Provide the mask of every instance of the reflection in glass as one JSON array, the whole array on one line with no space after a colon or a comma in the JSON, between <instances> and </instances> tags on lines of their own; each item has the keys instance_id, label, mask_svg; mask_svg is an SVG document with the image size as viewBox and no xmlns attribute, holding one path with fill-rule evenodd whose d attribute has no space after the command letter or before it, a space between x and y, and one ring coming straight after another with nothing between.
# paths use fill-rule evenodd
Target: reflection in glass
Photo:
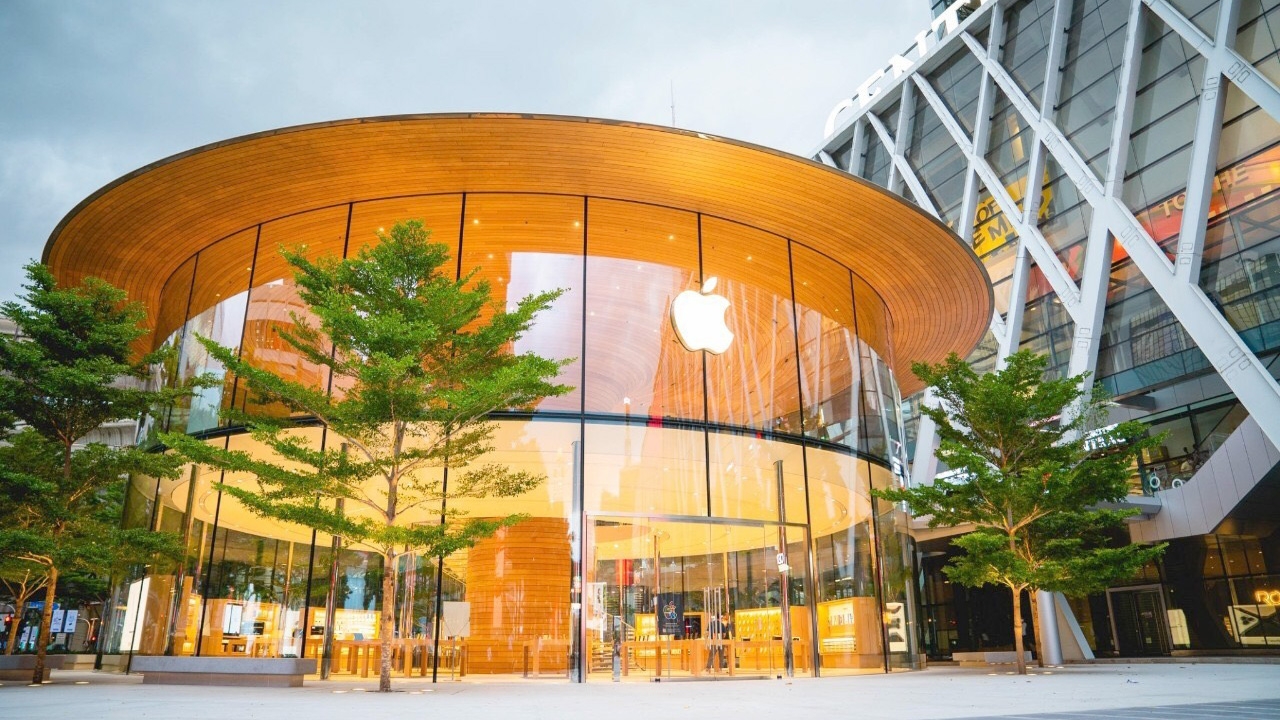
<instances>
[{"instance_id":1,"label":"reflection in glass","mask_svg":"<svg viewBox=\"0 0 1280 720\"><path fill-rule=\"evenodd\" d=\"M797 433L799 408L789 264L787 242L782 238L727 221L706 217L702 219L702 269L704 281L714 276L719 281L714 291L728 299L730 305L724 317L735 338L726 353L706 356L708 422Z\"/></svg>"},{"instance_id":2,"label":"reflection in glass","mask_svg":"<svg viewBox=\"0 0 1280 720\"><path fill-rule=\"evenodd\" d=\"M704 418L703 367L701 353L686 351L673 332L670 305L680 292L699 289L698 228L694 214L621 202L591 199L588 204L588 229L586 346L586 412L604 412L642 417L675 417L700 420Z\"/></svg>"},{"instance_id":3,"label":"reflection in glass","mask_svg":"<svg viewBox=\"0 0 1280 720\"><path fill-rule=\"evenodd\" d=\"M836 675L884 667L883 642L880 607L876 595L872 557L871 502L863 463L850 456L827 451L808 449L811 525L814 545L815 585L819 656L823 675Z\"/></svg>"},{"instance_id":4,"label":"reflection in glass","mask_svg":"<svg viewBox=\"0 0 1280 720\"><path fill-rule=\"evenodd\" d=\"M474 281L488 281L493 305L514 311L517 302L529 295L560 289L566 292L536 317L535 324L510 348L515 354L534 353L543 357L574 361L563 367L555 382L574 387L569 394L543 399L535 409L579 412L582 400L581 375L583 292L582 286L584 229L582 224L584 204L581 198L556 196L475 194L468 196L466 208L468 222L464 224L461 265L464 274L475 272Z\"/></svg>"},{"instance_id":5,"label":"reflection in glass","mask_svg":"<svg viewBox=\"0 0 1280 720\"><path fill-rule=\"evenodd\" d=\"M279 334L292 330L296 317L314 325L316 321L299 298L293 278L294 271L281 254L281 248L295 249L305 245L307 258L341 257L344 248L348 208L341 206L293 216L263 225L254 264L253 287L250 292L241 358L255 366L270 371L283 378L315 388L325 387L328 382L328 369L304 357ZM290 411L279 404L264 404L249 396L245 387L238 387L236 404L249 412L288 415Z\"/></svg>"},{"instance_id":6,"label":"reflection in glass","mask_svg":"<svg viewBox=\"0 0 1280 720\"><path fill-rule=\"evenodd\" d=\"M707 515L706 439L703 432L638 424L588 424L585 429L584 477L585 481L584 503L587 513L610 512L631 512L699 516Z\"/></svg>"},{"instance_id":7,"label":"reflection in glass","mask_svg":"<svg viewBox=\"0 0 1280 720\"><path fill-rule=\"evenodd\" d=\"M406 552L389 568L369 549L304 528L260 519L216 487L219 481L252 488L255 478L190 468L176 481L133 480L128 488L125 523L173 531L184 538L190 555L179 568L134 568L119 579L104 624L107 651L210 656L321 658L328 635L332 677L376 675L382 602L395 605L392 669L397 676L559 676L609 672L612 641L623 642L628 676L777 675L783 671L787 617L796 673L843 673L913 664L912 557L901 510L869 500L868 485L896 483L906 464L899 392L891 371L893 322L878 294L847 267L796 242L725 220L653 206L569 196L498 194L455 194L366 201L301 213L232 235L181 266L162 292L159 325L182 354L153 374L156 385L205 372L226 374L191 341L195 332L215 338L259 366L315 388L330 387L325 368L300 357L279 335L307 316L278 247L306 245L309 258L349 254L400 219L421 218L466 271L490 283L498 306L553 287L568 291L512 349L574 360L560 376L575 391L534 408L557 414L495 418L492 446L483 460L544 475L548 480L519 498L448 499L415 506L401 520L419 525L522 513L527 519L444 559ZM671 302L683 291L698 293L713 276L730 306L724 317L736 340L721 356L684 348L672 327ZM204 392L173 418L189 432L215 429L232 384ZM659 632L658 617L669 601L684 608L679 633ZM246 434L209 440L254 454L264 449ZM239 387L234 401L247 409L284 414L286 408L262 406ZM990 259L1015 246L996 232ZM394 597L382 598L382 577L393 572ZM574 656L579 606L585 644ZM297 430L318 447L321 427ZM443 468L422 470L447 488ZM357 519L368 512L348 500L345 510ZM375 498L386 489L371 484L362 491ZM876 456L887 468L858 458Z\"/></svg>"}]
</instances>

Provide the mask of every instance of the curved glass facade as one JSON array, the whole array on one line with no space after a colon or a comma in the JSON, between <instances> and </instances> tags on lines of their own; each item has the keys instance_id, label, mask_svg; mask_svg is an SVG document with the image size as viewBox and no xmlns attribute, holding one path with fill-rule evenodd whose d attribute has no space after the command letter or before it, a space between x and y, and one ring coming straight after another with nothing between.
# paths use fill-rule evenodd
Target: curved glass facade
<instances>
[{"instance_id":1,"label":"curved glass facade","mask_svg":"<svg viewBox=\"0 0 1280 720\"><path fill-rule=\"evenodd\" d=\"M106 651L210 656L321 657L327 629L333 635L332 676L377 674L377 613L385 601L396 604L396 674L590 677L612 673L611 651L616 638L627 677L782 673L789 645L797 675L913 667L918 656L912 592L913 557L905 515L868 492L900 482L904 460L899 394L889 365L891 321L879 296L852 270L801 243L724 219L670 208L594 197L520 194L450 194L366 201L289 216L234 233L188 259L166 283L158 314L157 343L177 346L176 361L155 371L156 383L175 383L205 372L225 380L143 427L144 435L163 427L250 452L267 452L246 434L220 425L219 411L232 404L267 413L285 410L257 404L193 338L212 337L261 367L338 394L344 390L285 344L277 332L304 310L278 248L305 244L310 255L350 255L398 220L419 217L453 252L457 272L490 282L496 305L556 287L567 291L511 349L573 360L558 379L575 390L523 412L498 413L491 460L546 475L547 481L520 498L472 500L454 506L478 517L525 513L529 519L446 559L406 555L391 569L378 556L320 533L255 517L214 484L253 481L194 466L177 482L133 479L125 522L181 533L191 553L185 564L168 572L141 570L118 586L106 637ZM735 339L723 355L685 349L672 327L671 301L713 277L729 305L725 320ZM440 523L442 508L418 508L408 522ZM384 572L396 572L396 598L381 598ZM327 438L317 425L296 430L319 447Z\"/></svg>"}]
</instances>

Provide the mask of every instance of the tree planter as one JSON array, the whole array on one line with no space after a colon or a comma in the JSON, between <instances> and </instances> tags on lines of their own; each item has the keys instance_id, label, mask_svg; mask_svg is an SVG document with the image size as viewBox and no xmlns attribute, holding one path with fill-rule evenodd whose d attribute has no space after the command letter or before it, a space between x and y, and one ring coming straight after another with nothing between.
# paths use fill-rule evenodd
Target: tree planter
<instances>
[{"instance_id":1,"label":"tree planter","mask_svg":"<svg viewBox=\"0 0 1280 720\"><path fill-rule=\"evenodd\" d=\"M144 684L225 685L240 686L301 687L304 675L316 673L316 660L292 658L235 658L168 656L134 656L130 671L142 674Z\"/></svg>"},{"instance_id":2,"label":"tree planter","mask_svg":"<svg viewBox=\"0 0 1280 720\"><path fill-rule=\"evenodd\" d=\"M23 681L30 682L34 671L36 656L32 653L31 654L17 655L0 656L0 680L7 681ZM50 669L61 669L63 665L63 656L57 655L47 655L45 662L44 680L48 680Z\"/></svg>"}]
</instances>

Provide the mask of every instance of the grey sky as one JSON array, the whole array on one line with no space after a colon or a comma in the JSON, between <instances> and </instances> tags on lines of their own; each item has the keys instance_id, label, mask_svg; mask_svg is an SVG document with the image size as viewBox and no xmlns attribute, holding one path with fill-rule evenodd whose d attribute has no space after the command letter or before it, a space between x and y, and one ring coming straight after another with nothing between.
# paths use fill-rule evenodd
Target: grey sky
<instances>
[{"instance_id":1,"label":"grey sky","mask_svg":"<svg viewBox=\"0 0 1280 720\"><path fill-rule=\"evenodd\" d=\"M106 183L142 165L205 143L283 126L349 117L455 111L509 111L581 115L670 124L670 83L674 81L676 125L804 154L818 143L828 110L928 25L927 0L816 2L605 2L451 0L447 2L196 2L0 0L0 300L18 293L23 263L38 256L53 227L76 203Z\"/></svg>"}]
</instances>

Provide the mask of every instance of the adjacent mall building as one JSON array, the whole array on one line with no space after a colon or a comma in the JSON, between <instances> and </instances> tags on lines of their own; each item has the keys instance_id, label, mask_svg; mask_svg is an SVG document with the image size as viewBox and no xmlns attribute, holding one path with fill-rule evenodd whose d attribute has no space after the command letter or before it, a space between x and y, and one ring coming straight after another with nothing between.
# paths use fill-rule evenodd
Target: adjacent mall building
<instances>
[{"instance_id":1,"label":"adjacent mall building","mask_svg":"<svg viewBox=\"0 0 1280 720\"><path fill-rule=\"evenodd\" d=\"M174 362L154 369L157 386L208 373L224 381L143 424L143 438L161 426L248 453L266 452L249 434L219 421L223 408L285 412L256 402L194 338L212 337L260 367L334 393L344 390L278 335L305 312L279 248L305 245L310 256L351 256L398 220L420 218L450 250L450 271L487 280L499 305L555 287L566 291L512 350L572 360L559 379L574 392L494 416L493 451L487 459L547 477L522 498L450 501L476 518L525 513L528 519L448 558L406 555L391 568L377 554L308 528L261 519L217 487L256 480L193 465L177 481L132 478L123 522L180 534L191 554L176 570L141 569L118 580L101 640L106 654L274 658L328 656L331 677L377 674L378 610L394 604L394 672L406 676L611 678L616 641L625 678L783 676L835 674L918 667L922 662L914 545L902 508L872 498L870 489L905 483L907 469L900 395L921 390L907 369L911 361L973 350L993 314L990 284L977 255L941 222L895 194L823 164L698 133L578 118L487 115L377 117L283 129L200 147L125 176L83 201L55 230L44 257L64 282L95 274L121 286L149 307L153 347L176 347ZM732 625L727 659L712 663L713 624ZM299 417L299 434L318 446L338 441ZM404 522L440 523L443 507L413 509ZM396 596L383 597L381 578L395 572Z\"/></svg>"},{"instance_id":2,"label":"adjacent mall building","mask_svg":"<svg viewBox=\"0 0 1280 720\"><path fill-rule=\"evenodd\" d=\"M1115 397L1114 420L1139 419L1168 437L1133 470L1130 503L1144 513L1129 529L1134 542L1169 541L1164 560L1128 585L1059 605L1063 650L1131 655L1266 653L1280 648L1280 386L1280 162L1280 4L1272 0L985 0L934 5L934 24L831 111L816 158L904 196L948 225L981 257L994 286L995 307L985 339L969 360L984 369L1021 347L1046 354L1054 375L1088 372ZM954 588L939 571L948 554L946 539L919 530L923 645L931 659L1011 644L1008 602L1000 594ZM931 456L935 441L929 422L908 422L913 482L932 482L941 470Z\"/></svg>"}]
</instances>

